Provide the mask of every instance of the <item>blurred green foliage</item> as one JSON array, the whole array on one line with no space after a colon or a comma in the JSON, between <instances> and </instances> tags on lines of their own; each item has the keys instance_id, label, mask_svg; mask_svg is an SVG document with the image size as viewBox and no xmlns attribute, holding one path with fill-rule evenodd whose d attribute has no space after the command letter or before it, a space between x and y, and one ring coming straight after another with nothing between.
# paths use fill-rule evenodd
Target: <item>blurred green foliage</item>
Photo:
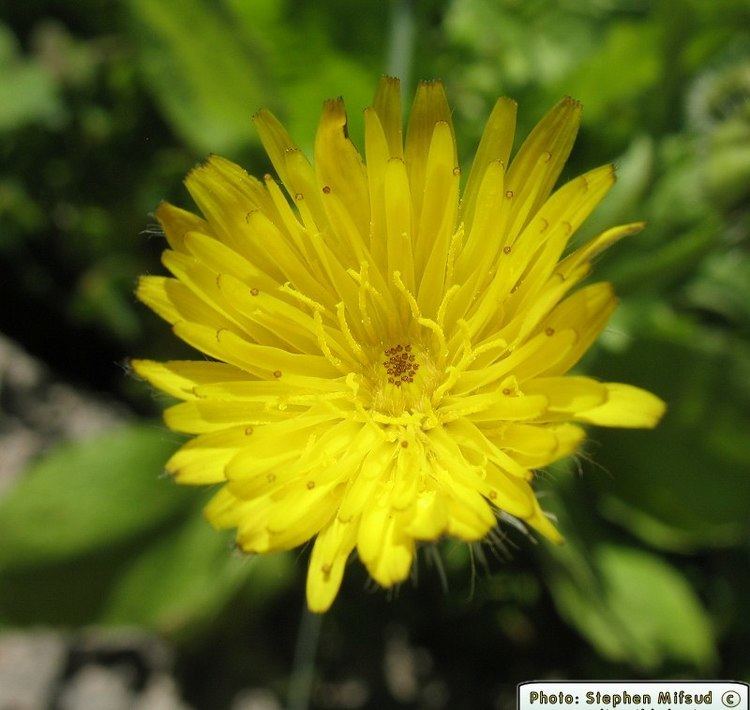
<instances>
[{"instance_id":1,"label":"blurred green foliage","mask_svg":"<svg viewBox=\"0 0 750 710\"><path fill-rule=\"evenodd\" d=\"M33 467L0 503L0 536L4 541L0 555L0 574L7 580L0 594L0 622L69 624L97 622L107 624L142 624L175 636L187 636L219 610L243 582L252 578L251 598L259 604L275 586L284 583L289 573L289 560L281 556L252 560L231 554L231 538L212 530L202 518L199 508L205 498L186 488L177 487L154 475L176 446L168 434L152 426L130 424L87 443L59 446ZM80 595L81 575L86 581L86 594Z\"/></svg>"},{"instance_id":2,"label":"blurred green foliage","mask_svg":"<svg viewBox=\"0 0 750 710\"><path fill-rule=\"evenodd\" d=\"M520 550L477 580L474 601L466 602L474 556L453 545L442 546L451 590L443 595L435 567L422 562L421 587L392 602L360 592L361 572L350 575L329 621L321 673L343 678L349 658L377 658L384 644L380 628L395 620L431 652L453 698L482 705L498 685L554 673L571 678L682 675L749 678L750 616L745 605L750 568L750 8L744 0L456 0L410 3L417 31L412 77L441 76L447 84L464 161L471 155L495 96L506 93L519 101L520 136L563 94L571 94L585 103L584 124L567 175L615 159L620 181L579 238L619 221L646 219L649 228L603 257L596 276L612 280L625 301L584 367L602 378L641 384L668 400L669 414L656 432L596 431L579 461L552 471L541 484L570 541L557 551L543 545L531 556L526 537L510 534ZM154 416L160 404L112 364L127 355L181 356L168 331L130 295L138 273L157 272L162 242L147 217L162 197L189 205L179 181L209 151L221 152L259 174L269 169L248 118L261 105L276 109L302 145L309 148L323 98L346 95L354 139L361 135L361 118L387 54L391 5L378 2L242 0L124 0L104 15L92 0L66 4L49 0L7 12L0 26L0 294L4 303L0 327L69 381L119 397L143 416ZM157 427L135 425L90 442L67 446L44 457L0 504L0 624L145 624L188 644L186 654L207 652L216 639L260 670L253 682L284 686L285 650L259 661L259 648L241 650L243 632L275 640L277 623L290 638L301 602L303 565L286 556L246 561L229 553L229 540L209 529L199 516L203 493L174 487L157 473L176 441ZM454 648L475 662L454 661ZM501 665L479 662L489 651Z\"/></svg>"}]
</instances>

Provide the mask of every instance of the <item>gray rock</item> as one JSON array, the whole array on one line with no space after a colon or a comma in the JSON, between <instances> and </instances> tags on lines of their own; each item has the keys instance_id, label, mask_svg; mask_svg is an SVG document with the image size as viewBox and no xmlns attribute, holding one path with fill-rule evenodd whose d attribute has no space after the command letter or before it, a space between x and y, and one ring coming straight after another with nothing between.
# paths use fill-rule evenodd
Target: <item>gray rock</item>
<instances>
[{"instance_id":1,"label":"gray rock","mask_svg":"<svg viewBox=\"0 0 750 710\"><path fill-rule=\"evenodd\" d=\"M238 694L231 703L231 710L281 710L282 706L279 700L270 690L259 688L255 688L245 690Z\"/></svg>"},{"instance_id":2,"label":"gray rock","mask_svg":"<svg viewBox=\"0 0 750 710\"><path fill-rule=\"evenodd\" d=\"M14 343L0 334L0 453L0 495L9 488L13 480L33 458L58 441L84 439L106 430L125 420L129 416L124 407L54 380L44 365L29 355Z\"/></svg>"},{"instance_id":3,"label":"gray rock","mask_svg":"<svg viewBox=\"0 0 750 710\"><path fill-rule=\"evenodd\" d=\"M109 668L97 665L87 665L82 668L66 683L59 696L58 703L60 710L90 710L94 708L98 710L132 710L136 697L131 688L132 681L127 670L115 667Z\"/></svg>"},{"instance_id":4,"label":"gray rock","mask_svg":"<svg viewBox=\"0 0 750 710\"><path fill-rule=\"evenodd\" d=\"M55 691L55 687L64 670L67 653L65 641L60 635L50 632L11 633L0 634L0 710L43 710L48 707Z\"/></svg>"},{"instance_id":5,"label":"gray rock","mask_svg":"<svg viewBox=\"0 0 750 710\"><path fill-rule=\"evenodd\" d=\"M165 674L157 674L152 677L144 691L139 695L135 704L132 710L190 710L190 706L183 703L180 697L179 690L174 680L169 676Z\"/></svg>"}]
</instances>

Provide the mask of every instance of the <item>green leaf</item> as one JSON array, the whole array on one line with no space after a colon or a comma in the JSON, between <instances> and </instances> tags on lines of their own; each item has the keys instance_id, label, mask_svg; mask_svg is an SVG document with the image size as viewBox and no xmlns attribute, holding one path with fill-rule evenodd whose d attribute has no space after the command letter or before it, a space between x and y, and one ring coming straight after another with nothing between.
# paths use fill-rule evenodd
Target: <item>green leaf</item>
<instances>
[{"instance_id":1,"label":"green leaf","mask_svg":"<svg viewBox=\"0 0 750 710\"><path fill-rule=\"evenodd\" d=\"M606 198L596 210L593 215L586 220L574 237L576 245L584 243L597 234L614 225L643 219L643 209L641 203L652 179L654 160L654 142L648 135L642 134L634 139L626 152L615 161L617 181Z\"/></svg>"},{"instance_id":2,"label":"green leaf","mask_svg":"<svg viewBox=\"0 0 750 710\"><path fill-rule=\"evenodd\" d=\"M107 434L92 441L62 446L35 465L0 504L0 577L0 623L18 625L43 623L60 626L141 624L171 635L193 634L217 614L249 579L248 598L252 608L259 606L291 577L292 560L284 555L250 559L233 553L228 534L215 531L195 508L206 498L193 488L176 486L159 474L174 445L171 433L145 425L132 425Z\"/></svg>"},{"instance_id":3,"label":"green leaf","mask_svg":"<svg viewBox=\"0 0 750 710\"><path fill-rule=\"evenodd\" d=\"M530 83L546 85L558 80L585 59L595 45L597 37L595 29L584 7L576 7L574 11L555 3L547 3L541 13L534 3L504 3L493 0L464 0L449 4L444 23L444 31L454 45L478 56L480 61L488 67L483 72L494 71L498 74L497 80L505 87L516 87ZM470 83L476 79L477 67L472 67L475 77L465 77L467 57L462 57L460 72L462 84Z\"/></svg>"},{"instance_id":4,"label":"green leaf","mask_svg":"<svg viewBox=\"0 0 750 710\"><path fill-rule=\"evenodd\" d=\"M686 289L687 298L692 305L719 317L740 328L746 333L750 333L750 256L742 249L736 248L730 251L711 254L703 261L698 272Z\"/></svg>"},{"instance_id":5,"label":"green leaf","mask_svg":"<svg viewBox=\"0 0 750 710\"><path fill-rule=\"evenodd\" d=\"M247 594L256 607L290 580L293 568L292 558L284 554L259 557L246 557L232 551L231 535L213 529L200 514L191 516L181 525L156 538L146 551L123 566L122 572L115 581L99 620L106 624L143 624L170 635L192 631L196 623L209 620L219 612L244 582L248 582Z\"/></svg>"},{"instance_id":6,"label":"green leaf","mask_svg":"<svg viewBox=\"0 0 750 710\"><path fill-rule=\"evenodd\" d=\"M659 28L652 21L638 22L618 22L607 27L601 46L587 57L559 83L559 94L569 93L585 105L587 123L605 126L609 135L627 137L637 119L636 112L642 110L642 102L638 100L657 83L661 69L661 59L659 55Z\"/></svg>"},{"instance_id":7,"label":"green leaf","mask_svg":"<svg viewBox=\"0 0 750 710\"><path fill-rule=\"evenodd\" d=\"M4 79L0 83L0 132L13 130L31 122L49 127L58 127L64 120L65 114L53 76L38 62L25 60L21 58L17 41L14 35L4 24L0 23L0 71Z\"/></svg>"},{"instance_id":8,"label":"green leaf","mask_svg":"<svg viewBox=\"0 0 750 710\"><path fill-rule=\"evenodd\" d=\"M138 34L139 58L152 94L173 127L199 153L215 151L233 152L239 148L257 143L257 138L250 121L251 116L263 104L259 66L215 5L197 0L132 0L128 3Z\"/></svg>"},{"instance_id":9,"label":"green leaf","mask_svg":"<svg viewBox=\"0 0 750 710\"><path fill-rule=\"evenodd\" d=\"M323 13L277 0L258 0L250 4L242 0L223 0L223 5L236 34L255 57L261 53L268 87L284 86L283 93L270 89L263 93L263 105L274 109L295 142L309 157L312 153L315 132L319 122L321 106L324 99L342 95L347 105L347 133L356 145L363 147L364 108L371 103L375 87L375 77L381 72L382 28L375 23L373 27L364 27L360 18L368 12L379 11L378 2L360 3L355 11L342 2L342 12ZM357 53L348 52L341 46L340 37L356 37ZM368 44L376 50L374 56L368 52ZM310 57L316 58L311 70ZM302 35L305 39L303 44L298 40Z\"/></svg>"},{"instance_id":10,"label":"green leaf","mask_svg":"<svg viewBox=\"0 0 750 710\"><path fill-rule=\"evenodd\" d=\"M623 295L651 290L664 292L685 280L717 244L719 233L716 223L710 218L678 235L668 238L664 232L654 228L633 237L615 257L605 262L597 272L597 277L614 283L618 294Z\"/></svg>"},{"instance_id":11,"label":"green leaf","mask_svg":"<svg viewBox=\"0 0 750 710\"><path fill-rule=\"evenodd\" d=\"M594 454L597 461L610 475L592 477L604 497L602 512L654 546L677 551L733 545L745 538L750 530L750 475L750 438L750 348L738 338L698 326L663 307L649 308L632 302L613 323L612 330L620 340L619 349L600 354L593 367L600 379L629 382L645 387L665 399L669 407L663 422L653 431L592 430L592 436L599 444Z\"/></svg>"},{"instance_id":12,"label":"green leaf","mask_svg":"<svg viewBox=\"0 0 750 710\"><path fill-rule=\"evenodd\" d=\"M668 662L682 664L703 670L711 669L715 661L713 632L708 618L692 588L678 571L656 556L643 550L608 543L600 544L585 554L571 542L553 553L554 561L548 565L550 588L559 613L596 647L602 655L614 661L626 661L640 669L656 669Z\"/></svg>"},{"instance_id":13,"label":"green leaf","mask_svg":"<svg viewBox=\"0 0 750 710\"><path fill-rule=\"evenodd\" d=\"M95 624L103 626L142 625L171 637L184 639L201 633L242 589L244 602L242 608L251 611L261 608L277 591L287 585L293 575L293 557L283 554L259 557L244 557L232 551L230 537L214 530L193 506L182 516L137 537L85 555L31 567L0 571L0 624L8 626L47 625L69 627Z\"/></svg>"},{"instance_id":14,"label":"green leaf","mask_svg":"<svg viewBox=\"0 0 750 710\"><path fill-rule=\"evenodd\" d=\"M62 560L108 547L151 529L183 511L195 498L195 492L175 485L160 475L166 460L175 447L174 436L159 428L145 425L130 425L86 442L62 445L48 454L25 474L7 496L0 501L0 569L24 567Z\"/></svg>"},{"instance_id":15,"label":"green leaf","mask_svg":"<svg viewBox=\"0 0 750 710\"><path fill-rule=\"evenodd\" d=\"M100 617L110 589L121 568L145 541L141 539L133 541L125 547L113 546L104 551L66 559L50 561L38 566L0 569L0 625L6 627L46 625L50 626L77 627L95 624Z\"/></svg>"},{"instance_id":16,"label":"green leaf","mask_svg":"<svg viewBox=\"0 0 750 710\"><path fill-rule=\"evenodd\" d=\"M750 194L750 117L737 118L718 126L712 138L706 169L706 178L711 197L715 199L725 209L742 205ZM750 87L741 87L746 92L750 91Z\"/></svg>"}]
</instances>

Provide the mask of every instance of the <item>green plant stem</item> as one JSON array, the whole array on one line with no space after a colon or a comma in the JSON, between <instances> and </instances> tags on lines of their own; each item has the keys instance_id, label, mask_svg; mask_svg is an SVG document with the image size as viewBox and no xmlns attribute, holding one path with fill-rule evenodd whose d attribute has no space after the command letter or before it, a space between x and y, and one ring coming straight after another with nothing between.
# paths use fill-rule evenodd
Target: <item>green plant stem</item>
<instances>
[{"instance_id":1,"label":"green plant stem","mask_svg":"<svg viewBox=\"0 0 750 710\"><path fill-rule=\"evenodd\" d=\"M387 67L387 73L392 76L399 77L401 81L402 89L405 95L410 95L411 72L414 49L415 26L414 9L414 0L393 0L391 12Z\"/></svg>"},{"instance_id":2,"label":"green plant stem","mask_svg":"<svg viewBox=\"0 0 750 710\"><path fill-rule=\"evenodd\" d=\"M294 660L290 680L287 710L307 710L309 707L312 685L314 678L315 662L323 615L312 613L305 604L302 614L296 643Z\"/></svg>"}]
</instances>

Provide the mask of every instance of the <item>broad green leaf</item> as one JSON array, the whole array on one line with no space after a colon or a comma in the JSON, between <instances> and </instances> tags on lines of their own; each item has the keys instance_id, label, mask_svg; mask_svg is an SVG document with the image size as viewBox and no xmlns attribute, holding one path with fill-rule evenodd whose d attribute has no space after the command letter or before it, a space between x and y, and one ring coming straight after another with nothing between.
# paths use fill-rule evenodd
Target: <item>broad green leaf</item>
<instances>
[{"instance_id":1,"label":"broad green leaf","mask_svg":"<svg viewBox=\"0 0 750 710\"><path fill-rule=\"evenodd\" d=\"M141 625L173 637L186 638L200 633L240 590L245 600L243 607L251 611L261 607L275 593L289 582L293 572L293 559L285 554L252 558L233 552L229 537L212 529L193 505L184 515L133 539L81 556L31 567L0 571L0 626L20 626L42 624L65 627L97 624L104 626Z\"/></svg>"},{"instance_id":2,"label":"broad green leaf","mask_svg":"<svg viewBox=\"0 0 750 710\"><path fill-rule=\"evenodd\" d=\"M585 107L587 123L605 126L610 136L627 136L636 120L634 113L642 109L642 102L637 100L657 82L661 68L661 58L659 54L659 28L652 22L620 22L609 25L599 48L588 56L558 84L561 94L568 93L581 101Z\"/></svg>"},{"instance_id":3,"label":"broad green leaf","mask_svg":"<svg viewBox=\"0 0 750 710\"><path fill-rule=\"evenodd\" d=\"M39 626L74 627L94 625L100 617L110 590L120 570L149 541L141 536L122 546L115 545L82 556L48 561L37 566L18 567L0 570L0 627Z\"/></svg>"},{"instance_id":4,"label":"broad green leaf","mask_svg":"<svg viewBox=\"0 0 750 710\"><path fill-rule=\"evenodd\" d=\"M261 89L260 64L238 38L237 34L215 4L196 0L129 0L128 6L138 33L139 60L154 98L175 130L199 153L216 152L230 152L258 142L249 117L262 106L264 94Z\"/></svg>"},{"instance_id":5,"label":"broad green leaf","mask_svg":"<svg viewBox=\"0 0 750 710\"><path fill-rule=\"evenodd\" d=\"M143 624L170 635L189 632L194 624L211 620L245 582L247 587L244 591L254 605L260 605L270 595L289 581L293 567L291 558L284 554L250 558L232 550L232 536L214 530L200 514L190 516L180 525L153 539L149 548L123 566L113 584L99 621L106 624Z\"/></svg>"},{"instance_id":6,"label":"broad green leaf","mask_svg":"<svg viewBox=\"0 0 750 710\"><path fill-rule=\"evenodd\" d=\"M47 454L23 476L15 487L0 502L0 569L34 566L66 559L103 549L149 530L178 514L195 498L195 491L177 486L161 475L164 463L175 447L176 437L157 426L129 425L88 441L63 445Z\"/></svg>"},{"instance_id":7,"label":"broad green leaf","mask_svg":"<svg viewBox=\"0 0 750 710\"><path fill-rule=\"evenodd\" d=\"M277 0L261 0L251 3L240 0L222 0L237 36L254 56L262 52L264 59L263 66L268 75L267 85L269 89L263 97L263 105L275 109L296 144L310 157L323 100L343 95L347 108L347 132L357 146L363 147L363 109L371 103L375 87L374 78L383 70L380 61L382 28L373 23L373 27L364 27L360 20L361 14L380 9L377 0L359 4L355 12L337 13L333 16ZM349 34L348 27L352 34L356 34L358 51L354 53L343 51L334 36ZM374 59L368 52L368 45L378 48ZM272 89L277 86L284 86L283 94ZM299 36L304 36L304 43L300 43ZM315 56L314 66L309 60Z\"/></svg>"},{"instance_id":8,"label":"broad green leaf","mask_svg":"<svg viewBox=\"0 0 750 710\"><path fill-rule=\"evenodd\" d=\"M593 366L598 376L608 380L630 382L654 391L668 403L668 411L662 423L652 431L628 431L592 429L591 437L598 442L594 458L610 475L592 477L604 497L603 512L651 544L673 550L732 545L747 537L750 526L750 438L750 347L739 339L696 325L664 308L636 308L633 302L611 326L620 342L620 350L600 354Z\"/></svg>"},{"instance_id":9,"label":"broad green leaf","mask_svg":"<svg viewBox=\"0 0 750 710\"><path fill-rule=\"evenodd\" d=\"M576 628L606 657L614 661L625 661L638 668L654 670L668 663L685 665L701 670L709 670L715 662L713 633L709 620L697 597L686 580L677 570L655 555L635 548L607 543L598 544L584 553L570 540L567 545L551 552L554 560L547 565L548 579L555 603L561 615Z\"/></svg>"}]
</instances>

